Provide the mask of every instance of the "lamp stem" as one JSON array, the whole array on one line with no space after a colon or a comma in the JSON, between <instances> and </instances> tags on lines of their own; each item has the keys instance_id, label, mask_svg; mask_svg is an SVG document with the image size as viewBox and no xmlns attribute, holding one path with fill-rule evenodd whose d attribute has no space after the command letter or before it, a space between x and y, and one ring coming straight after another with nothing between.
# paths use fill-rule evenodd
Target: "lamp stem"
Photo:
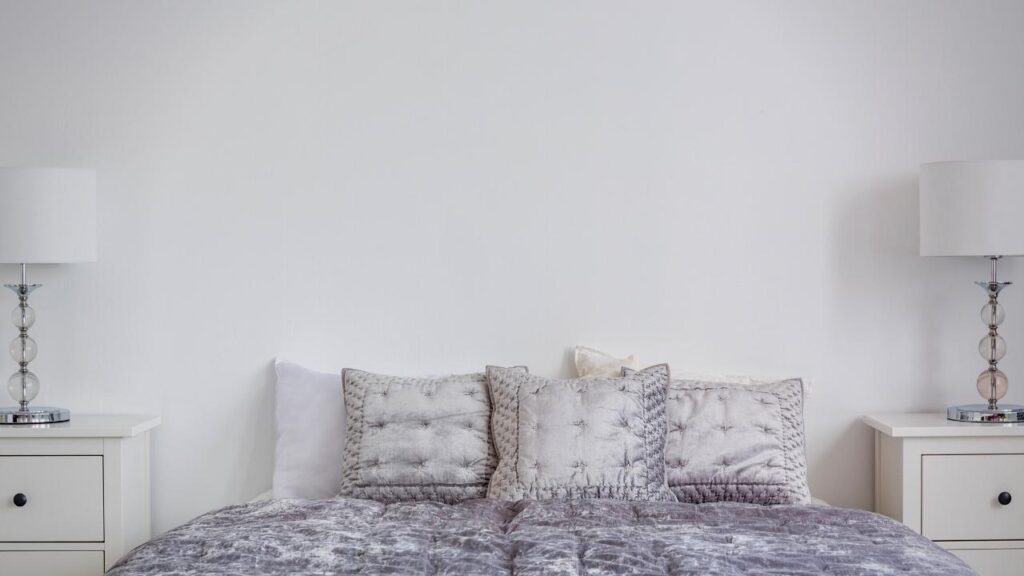
<instances>
[{"instance_id":1,"label":"lamp stem","mask_svg":"<svg viewBox=\"0 0 1024 576\"><path fill-rule=\"evenodd\" d=\"M990 287L994 286L998 286L998 264L999 256L990 256ZM994 410L998 408L998 404L996 378L992 377L990 381L990 395L988 405L989 410ZM995 370L997 366L997 360L994 359L996 350L996 341L993 337L991 341L991 355L993 359L990 362L990 369ZM993 305L997 304L998 291L990 291L990 298ZM990 335L994 336L997 330L993 325L990 329Z\"/></svg>"},{"instance_id":2,"label":"lamp stem","mask_svg":"<svg viewBox=\"0 0 1024 576\"><path fill-rule=\"evenodd\" d=\"M25 310L28 306L28 297L29 293L27 281L27 267L25 263L21 263L21 284L18 291L19 301L19 306L22 316L24 318ZM29 403L27 399L27 388L28 382L25 376L28 371L28 362L23 358L19 360L19 371L22 375L21 381L22 391L20 405L21 411L27 411ZM28 337L28 327L23 325L19 327L19 336L22 340L23 348L25 339Z\"/></svg>"},{"instance_id":3,"label":"lamp stem","mask_svg":"<svg viewBox=\"0 0 1024 576\"><path fill-rule=\"evenodd\" d=\"M36 354L36 343L28 336L28 331L34 322L35 314L28 303L30 294L41 285L31 285L27 283L27 263L21 263L21 283L3 285L17 294L18 298L18 305L11 317L18 330L18 334L10 348L11 355L18 364L18 371L13 374L9 381L8 390L13 398L19 405L19 414L30 412L29 404L38 392L38 379L29 369L29 364L34 358ZM0 411L0 416L6 424L7 413Z\"/></svg>"},{"instance_id":4,"label":"lamp stem","mask_svg":"<svg viewBox=\"0 0 1024 576\"><path fill-rule=\"evenodd\" d=\"M998 410L999 390L1000 380L1005 381L1005 377L998 369L998 361L1001 355L997 352L1000 341L998 334L998 322L994 311L988 322L989 332L987 338L989 349L987 354L981 353L988 360L989 366L987 373L989 384L988 397L988 410ZM1008 282L999 283L998 278L998 262L1001 256L986 256L990 261L990 279L988 283L978 282L977 284L986 289L989 299L987 309L993 311L998 309L998 297L1002 289L1012 283Z\"/></svg>"}]
</instances>

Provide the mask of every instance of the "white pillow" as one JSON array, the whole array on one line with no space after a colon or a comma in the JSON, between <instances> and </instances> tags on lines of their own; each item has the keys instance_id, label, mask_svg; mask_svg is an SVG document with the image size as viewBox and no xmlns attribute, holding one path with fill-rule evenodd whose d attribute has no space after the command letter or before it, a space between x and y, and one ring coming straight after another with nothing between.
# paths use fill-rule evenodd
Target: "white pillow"
<instances>
[{"instance_id":1,"label":"white pillow","mask_svg":"<svg viewBox=\"0 0 1024 576\"><path fill-rule=\"evenodd\" d=\"M635 370L639 370L638 359L633 355L622 358L617 358L606 353L588 347L578 346L575 349L575 364L578 377L620 377L623 366Z\"/></svg>"},{"instance_id":2,"label":"white pillow","mask_svg":"<svg viewBox=\"0 0 1024 576\"><path fill-rule=\"evenodd\" d=\"M272 495L276 498L326 498L336 496L341 486L346 430L346 416L341 374L317 372L279 358L274 362L277 375L276 396L276 437Z\"/></svg>"}]
</instances>

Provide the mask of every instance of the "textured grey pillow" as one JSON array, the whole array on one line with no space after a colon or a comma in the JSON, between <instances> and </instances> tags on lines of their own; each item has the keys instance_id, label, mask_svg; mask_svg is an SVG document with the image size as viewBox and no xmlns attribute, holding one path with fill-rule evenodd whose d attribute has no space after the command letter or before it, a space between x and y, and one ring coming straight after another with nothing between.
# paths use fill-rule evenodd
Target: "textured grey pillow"
<instances>
[{"instance_id":1,"label":"textured grey pillow","mask_svg":"<svg viewBox=\"0 0 1024 576\"><path fill-rule=\"evenodd\" d=\"M809 503L803 423L803 385L799 378L771 383L755 385L675 380L670 383L666 408L668 427L666 444L667 483L680 502L698 503L721 501L732 501L767 505Z\"/></svg>"},{"instance_id":2,"label":"textured grey pillow","mask_svg":"<svg viewBox=\"0 0 1024 576\"><path fill-rule=\"evenodd\" d=\"M485 496L490 476L497 462L489 427L491 406L485 377L483 373L432 378L414 378L387 376L347 368L342 374L348 423L344 457L345 464L340 495L389 502L408 500L432 500L450 503ZM526 368L508 369L513 373L526 373Z\"/></svg>"},{"instance_id":3,"label":"textured grey pillow","mask_svg":"<svg viewBox=\"0 0 1024 576\"><path fill-rule=\"evenodd\" d=\"M489 367L487 374L494 408L491 425L499 460L487 493L489 497L509 500L563 498L577 499L600 498L627 500L676 501L666 484L664 444L666 436L665 403L669 377L668 365L660 365L626 377L556 380L533 376L521 371Z\"/></svg>"}]
</instances>

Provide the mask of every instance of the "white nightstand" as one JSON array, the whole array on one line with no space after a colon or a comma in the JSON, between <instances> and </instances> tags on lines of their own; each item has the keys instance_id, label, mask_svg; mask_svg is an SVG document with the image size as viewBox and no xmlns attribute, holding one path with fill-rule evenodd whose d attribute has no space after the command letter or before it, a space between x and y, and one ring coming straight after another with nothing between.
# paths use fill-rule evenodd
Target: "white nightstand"
<instances>
[{"instance_id":1,"label":"white nightstand","mask_svg":"<svg viewBox=\"0 0 1024 576\"><path fill-rule=\"evenodd\" d=\"M150 538L149 431L161 423L158 416L93 416L73 414L70 422L36 427L20 425L0 426L0 573L57 576L100 576L127 551Z\"/></svg>"},{"instance_id":2,"label":"white nightstand","mask_svg":"<svg viewBox=\"0 0 1024 576\"><path fill-rule=\"evenodd\" d=\"M963 423L947 421L944 414L891 413L865 416L864 422L875 429L875 510L900 521L961 557L982 576L1021 575L1024 570L1024 425Z\"/></svg>"}]
</instances>

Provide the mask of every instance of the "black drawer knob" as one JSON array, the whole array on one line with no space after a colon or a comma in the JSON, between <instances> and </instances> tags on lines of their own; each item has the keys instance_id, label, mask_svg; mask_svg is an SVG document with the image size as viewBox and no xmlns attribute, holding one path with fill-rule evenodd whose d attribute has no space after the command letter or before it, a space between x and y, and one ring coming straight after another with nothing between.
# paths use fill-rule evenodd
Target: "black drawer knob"
<instances>
[{"instance_id":1,"label":"black drawer knob","mask_svg":"<svg viewBox=\"0 0 1024 576\"><path fill-rule=\"evenodd\" d=\"M1002 505L1008 505L1012 501L1012 497L1010 493L1003 491L998 496L998 502Z\"/></svg>"},{"instance_id":2,"label":"black drawer knob","mask_svg":"<svg viewBox=\"0 0 1024 576\"><path fill-rule=\"evenodd\" d=\"M17 493L13 498L13 503L18 507L24 507L27 503L27 497L22 493Z\"/></svg>"}]
</instances>

